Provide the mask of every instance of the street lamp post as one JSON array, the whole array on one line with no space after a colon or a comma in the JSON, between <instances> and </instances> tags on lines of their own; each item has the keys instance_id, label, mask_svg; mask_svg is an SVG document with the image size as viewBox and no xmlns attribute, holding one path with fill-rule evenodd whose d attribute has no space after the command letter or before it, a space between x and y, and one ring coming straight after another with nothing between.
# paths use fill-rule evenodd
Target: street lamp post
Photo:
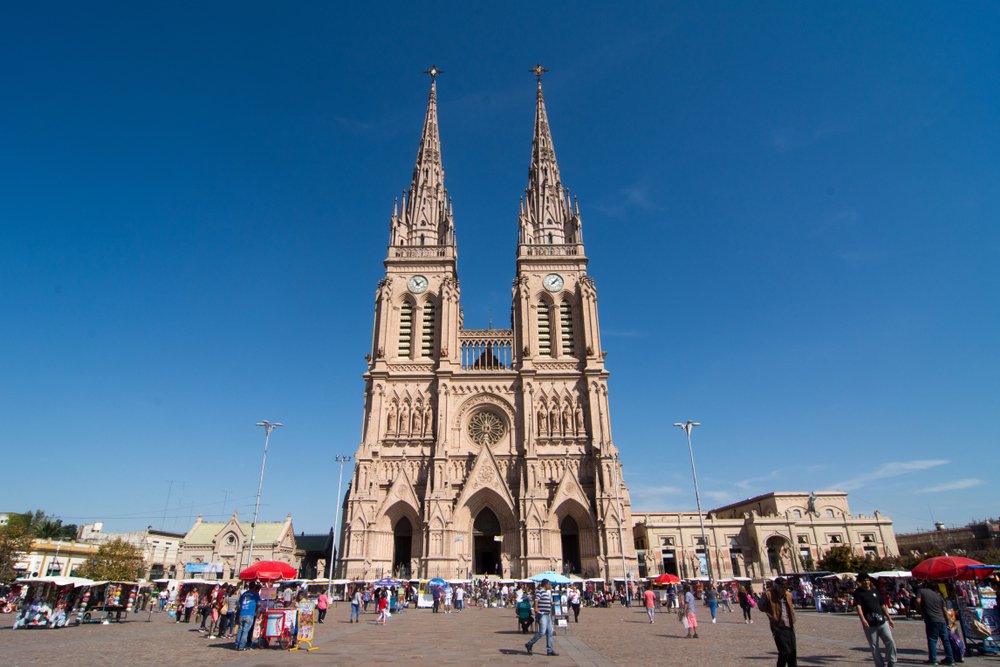
<instances>
[{"instance_id":1,"label":"street lamp post","mask_svg":"<svg viewBox=\"0 0 1000 667\"><path fill-rule=\"evenodd\" d=\"M342 504L341 499L343 469L344 463L352 460L352 455L345 456L337 455L334 460L340 464L340 472L336 505L335 519L333 529L333 542L328 567L328 580L327 597L330 598L331 594L335 555L339 555L337 548L338 526L340 522Z\"/></svg>"},{"instance_id":2,"label":"street lamp post","mask_svg":"<svg viewBox=\"0 0 1000 667\"><path fill-rule=\"evenodd\" d=\"M702 545L706 559L707 573L710 581L713 579L711 558L709 552L709 546L705 530L704 520L700 500L700 495L692 446L691 433L693 427L702 425L700 423L689 420L684 423L674 423L673 425L685 431L688 443L697 507L701 533Z\"/></svg>"},{"instance_id":3,"label":"street lamp post","mask_svg":"<svg viewBox=\"0 0 1000 667\"><path fill-rule=\"evenodd\" d=\"M265 441L263 453L257 494L256 496L254 518L251 527L251 534L246 563L248 567L252 565L252 555L255 539L255 530L258 517L261 492L270 434L275 429L284 425L278 422L272 423L266 420L262 420L255 425L265 428Z\"/></svg>"}]
</instances>

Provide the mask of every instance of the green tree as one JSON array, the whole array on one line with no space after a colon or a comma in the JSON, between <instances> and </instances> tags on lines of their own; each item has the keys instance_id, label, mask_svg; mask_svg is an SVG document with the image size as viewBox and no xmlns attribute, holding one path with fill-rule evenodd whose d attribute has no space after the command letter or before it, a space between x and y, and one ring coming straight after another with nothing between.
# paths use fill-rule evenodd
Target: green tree
<instances>
[{"instance_id":1,"label":"green tree","mask_svg":"<svg viewBox=\"0 0 1000 667\"><path fill-rule=\"evenodd\" d=\"M28 528L27 521L10 521L5 525L0 527L0 581L5 582L13 581L17 574L13 567L21 555L31 550L33 537Z\"/></svg>"},{"instance_id":2,"label":"green tree","mask_svg":"<svg viewBox=\"0 0 1000 667\"><path fill-rule=\"evenodd\" d=\"M98 580L121 581L134 581L141 577L145 570L145 565L141 553L137 547L121 539L117 539L112 541L101 544L97 553L86 561L77 571L78 576Z\"/></svg>"},{"instance_id":3,"label":"green tree","mask_svg":"<svg viewBox=\"0 0 1000 667\"><path fill-rule=\"evenodd\" d=\"M851 548L847 546L834 546L817 562L817 568L819 571L842 572L855 572L858 558L854 554Z\"/></svg>"}]
</instances>

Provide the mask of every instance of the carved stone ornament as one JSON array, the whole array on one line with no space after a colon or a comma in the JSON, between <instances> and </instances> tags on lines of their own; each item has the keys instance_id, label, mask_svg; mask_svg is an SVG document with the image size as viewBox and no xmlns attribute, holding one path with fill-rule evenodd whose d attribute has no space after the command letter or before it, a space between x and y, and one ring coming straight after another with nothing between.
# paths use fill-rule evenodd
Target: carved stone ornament
<instances>
[{"instance_id":1,"label":"carved stone ornament","mask_svg":"<svg viewBox=\"0 0 1000 667\"><path fill-rule=\"evenodd\" d=\"M494 472L492 468L484 467L478 472L477 476L477 480L480 484L485 485L491 484L494 480L495 476Z\"/></svg>"},{"instance_id":2,"label":"carved stone ornament","mask_svg":"<svg viewBox=\"0 0 1000 667\"><path fill-rule=\"evenodd\" d=\"M506 427L504 421L494 413L488 410L484 410L473 414L469 421L468 428L468 435L476 444L487 446L491 446L497 443L506 433Z\"/></svg>"}]
</instances>

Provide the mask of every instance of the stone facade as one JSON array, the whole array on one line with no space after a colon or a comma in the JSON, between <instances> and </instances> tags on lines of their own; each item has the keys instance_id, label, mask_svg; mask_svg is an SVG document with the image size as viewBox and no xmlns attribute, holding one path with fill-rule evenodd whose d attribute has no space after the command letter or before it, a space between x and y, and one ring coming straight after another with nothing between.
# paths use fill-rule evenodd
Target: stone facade
<instances>
[{"instance_id":1,"label":"stone facade","mask_svg":"<svg viewBox=\"0 0 1000 667\"><path fill-rule=\"evenodd\" d=\"M511 329L465 329L461 310L453 209L445 187L437 120L436 71L432 70L431 90L411 186L392 211L385 275L376 288L373 342L367 370L363 430L352 479L345 500L338 577L369 578L386 575L461 577L483 573L521 578L549 568L605 578L636 572L630 501L611 434L607 379L598 321L596 285L587 272L579 208L561 184L539 78L528 186L520 204Z\"/></svg>"},{"instance_id":2,"label":"stone facade","mask_svg":"<svg viewBox=\"0 0 1000 667\"><path fill-rule=\"evenodd\" d=\"M299 569L302 553L297 547L290 513L283 522L258 522L255 529L252 561L250 553L251 523L239 520L236 511L228 522L204 522L200 514L184 538L179 557L178 576L227 580L237 578L241 570L258 561L280 561Z\"/></svg>"},{"instance_id":3,"label":"stone facade","mask_svg":"<svg viewBox=\"0 0 1000 667\"><path fill-rule=\"evenodd\" d=\"M762 495L706 512L704 521L712 572L716 578L748 577L756 580L808 569L833 546L848 546L859 555L894 556L899 554L890 518L876 512L871 516L851 515L846 492L775 492ZM666 512L662 513L636 513L633 535L641 556L640 571L649 576L670 572L682 578L705 576L707 572L701 529L697 512Z\"/></svg>"}]
</instances>

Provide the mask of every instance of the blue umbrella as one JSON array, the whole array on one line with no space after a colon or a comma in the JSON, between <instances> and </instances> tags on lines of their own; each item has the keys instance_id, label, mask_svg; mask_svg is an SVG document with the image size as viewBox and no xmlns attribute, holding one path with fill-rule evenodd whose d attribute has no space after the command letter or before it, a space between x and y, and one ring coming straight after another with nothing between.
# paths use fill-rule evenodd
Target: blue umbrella
<instances>
[{"instance_id":1,"label":"blue umbrella","mask_svg":"<svg viewBox=\"0 0 1000 667\"><path fill-rule=\"evenodd\" d=\"M446 581L440 578L432 578L428 583L431 588L438 587L446 586Z\"/></svg>"},{"instance_id":2,"label":"blue umbrella","mask_svg":"<svg viewBox=\"0 0 1000 667\"><path fill-rule=\"evenodd\" d=\"M553 571L545 571L528 578L532 581L539 583L544 579L548 579L553 584L568 584L572 582L568 577Z\"/></svg>"},{"instance_id":3,"label":"blue umbrella","mask_svg":"<svg viewBox=\"0 0 1000 667\"><path fill-rule=\"evenodd\" d=\"M374 582L375 585L381 587L398 585L399 582L393 579L389 578L384 578L378 580Z\"/></svg>"}]
</instances>

